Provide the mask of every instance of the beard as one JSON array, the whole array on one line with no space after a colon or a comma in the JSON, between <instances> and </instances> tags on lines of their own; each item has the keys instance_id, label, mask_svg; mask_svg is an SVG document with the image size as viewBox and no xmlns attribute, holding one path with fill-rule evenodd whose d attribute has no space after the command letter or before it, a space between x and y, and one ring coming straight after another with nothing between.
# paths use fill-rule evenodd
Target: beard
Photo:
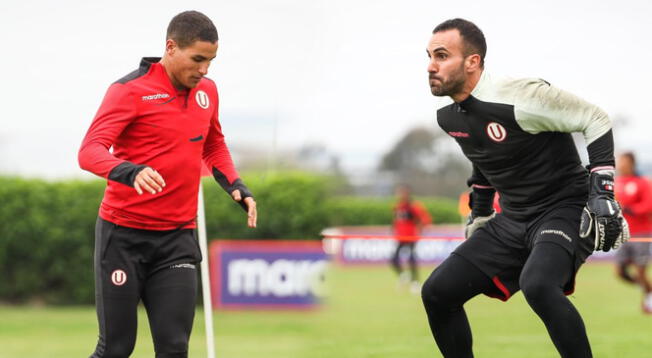
<instances>
[{"instance_id":1,"label":"beard","mask_svg":"<svg viewBox=\"0 0 652 358\"><path fill-rule=\"evenodd\" d=\"M456 70L452 72L446 80L433 74L430 74L429 79L431 81L434 79L439 79L439 85L433 85L430 81L431 93L435 96L451 96L461 92L464 86L466 79L464 71L464 67L463 62Z\"/></svg>"}]
</instances>

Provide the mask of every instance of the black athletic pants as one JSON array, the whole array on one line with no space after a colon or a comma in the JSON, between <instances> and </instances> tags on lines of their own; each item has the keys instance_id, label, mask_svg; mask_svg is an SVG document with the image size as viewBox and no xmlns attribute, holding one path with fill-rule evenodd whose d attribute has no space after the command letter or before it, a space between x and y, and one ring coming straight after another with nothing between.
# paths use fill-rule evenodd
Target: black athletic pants
<instances>
[{"instance_id":1,"label":"black athletic pants","mask_svg":"<svg viewBox=\"0 0 652 358\"><path fill-rule=\"evenodd\" d=\"M157 358L187 358L189 338L193 322L196 301L197 283L196 264L201 261L201 255L194 234L194 230L186 229L163 231L140 230L119 226L98 217L96 228L95 251L95 278L96 304L99 327L99 339L94 353L90 358L128 358L135 347L137 324L137 307L141 299L147 312Z\"/></svg>"},{"instance_id":2,"label":"black athletic pants","mask_svg":"<svg viewBox=\"0 0 652 358\"><path fill-rule=\"evenodd\" d=\"M405 247L409 252L409 256L408 260L411 274L411 280L415 281L418 280L418 272L417 265L416 261L415 242L398 242L394 255L392 257L391 262L392 266L396 272L400 275L403 271L400 260L400 253Z\"/></svg>"},{"instance_id":3,"label":"black athletic pants","mask_svg":"<svg viewBox=\"0 0 652 358\"><path fill-rule=\"evenodd\" d=\"M573 273L573 262L569 253L559 245L549 242L542 242L535 245L530 256L525 265L519 279L520 287L528 303L544 323L561 357L568 358L584 358L592 356L584 325L579 313L565 295L563 289ZM431 275L423 286L422 295L432 333L438 346L445 358L464 358L473 357L471 331L463 306L468 300L481 293L491 293L495 288L493 281L461 255L451 254Z\"/></svg>"}]
</instances>

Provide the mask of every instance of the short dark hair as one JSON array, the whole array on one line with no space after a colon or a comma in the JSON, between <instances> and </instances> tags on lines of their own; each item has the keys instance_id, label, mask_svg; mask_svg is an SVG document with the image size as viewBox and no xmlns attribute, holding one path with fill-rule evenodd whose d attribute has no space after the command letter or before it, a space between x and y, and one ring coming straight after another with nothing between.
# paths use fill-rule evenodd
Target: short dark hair
<instances>
[{"instance_id":1,"label":"short dark hair","mask_svg":"<svg viewBox=\"0 0 652 358\"><path fill-rule=\"evenodd\" d=\"M484 59L486 55L487 47L485 38L483 32L473 23L467 20L459 18L447 20L436 26L432 34L449 30L456 29L458 30L464 41L464 55L468 56L472 54L480 54L480 66L484 68Z\"/></svg>"},{"instance_id":2,"label":"short dark hair","mask_svg":"<svg viewBox=\"0 0 652 358\"><path fill-rule=\"evenodd\" d=\"M218 41L218 34L216 28L211 20L207 16L200 12L196 11L185 11L175 16L170 22L167 29L167 39L173 39L181 49L193 44L196 41L204 41L214 43Z\"/></svg>"},{"instance_id":3,"label":"short dark hair","mask_svg":"<svg viewBox=\"0 0 652 358\"><path fill-rule=\"evenodd\" d=\"M630 151L627 151L620 154L622 157L626 157L627 158L631 161L633 165L636 165L636 158L634 153Z\"/></svg>"}]
</instances>

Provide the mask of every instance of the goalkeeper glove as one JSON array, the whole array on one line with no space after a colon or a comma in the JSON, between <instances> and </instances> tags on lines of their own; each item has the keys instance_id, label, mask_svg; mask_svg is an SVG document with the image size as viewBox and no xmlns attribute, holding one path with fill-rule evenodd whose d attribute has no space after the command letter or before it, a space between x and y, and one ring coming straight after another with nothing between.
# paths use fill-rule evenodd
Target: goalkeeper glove
<instances>
[{"instance_id":1,"label":"goalkeeper glove","mask_svg":"<svg viewBox=\"0 0 652 358\"><path fill-rule=\"evenodd\" d=\"M468 217L464 232L466 239L470 238L475 231L486 224L490 220L494 217L496 213L493 209L493 203L495 191L492 187L482 187L474 185L472 191L469 195L469 205L471 209L471 212Z\"/></svg>"},{"instance_id":2,"label":"goalkeeper glove","mask_svg":"<svg viewBox=\"0 0 652 358\"><path fill-rule=\"evenodd\" d=\"M592 172L589 179L590 183L589 195L587 203L583 210L580 225L580 237L593 240L595 252L599 250L606 252L612 249L617 249L620 245L628 240L630 236L627 222L622 215L621 208L614 198L614 170L600 170Z\"/></svg>"},{"instance_id":3,"label":"goalkeeper glove","mask_svg":"<svg viewBox=\"0 0 652 358\"><path fill-rule=\"evenodd\" d=\"M486 216L482 216L474 217L473 214L469 214L466 225L465 226L465 230L464 234L466 239L469 239L474 232L478 229L482 227L490 220L495 217L496 213L493 210L490 215Z\"/></svg>"}]
</instances>

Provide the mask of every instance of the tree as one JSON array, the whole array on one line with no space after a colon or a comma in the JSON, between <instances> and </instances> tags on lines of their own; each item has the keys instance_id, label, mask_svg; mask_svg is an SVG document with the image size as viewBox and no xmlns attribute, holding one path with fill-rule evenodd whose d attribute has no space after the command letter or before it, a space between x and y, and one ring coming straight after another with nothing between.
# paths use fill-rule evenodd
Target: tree
<instances>
[{"instance_id":1,"label":"tree","mask_svg":"<svg viewBox=\"0 0 652 358\"><path fill-rule=\"evenodd\" d=\"M417 127L409 130L382 158L378 169L382 172L392 172L394 179L394 184L403 183L410 185L416 194L425 195L435 195L453 197L458 197L461 192L466 189L466 180L470 174L471 168L470 164L462 155L457 145L440 131L436 131L423 127Z\"/></svg>"}]
</instances>

